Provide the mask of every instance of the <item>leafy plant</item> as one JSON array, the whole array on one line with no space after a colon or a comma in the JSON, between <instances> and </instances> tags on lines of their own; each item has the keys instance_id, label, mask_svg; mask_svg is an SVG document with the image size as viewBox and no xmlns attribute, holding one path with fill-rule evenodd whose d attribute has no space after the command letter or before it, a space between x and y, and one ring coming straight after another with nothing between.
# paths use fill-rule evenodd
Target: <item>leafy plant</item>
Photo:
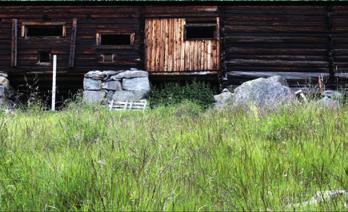
<instances>
[{"instance_id":1,"label":"leafy plant","mask_svg":"<svg viewBox=\"0 0 348 212\"><path fill-rule=\"evenodd\" d=\"M170 83L166 84L164 88L160 88L156 87L152 90L149 97L150 103L152 107L156 107L161 105L164 106L175 105L184 101L189 101L197 104L205 108L209 107L213 102L213 95L214 93L212 87L208 83L200 82L194 82L181 85L177 83Z\"/></svg>"}]
</instances>

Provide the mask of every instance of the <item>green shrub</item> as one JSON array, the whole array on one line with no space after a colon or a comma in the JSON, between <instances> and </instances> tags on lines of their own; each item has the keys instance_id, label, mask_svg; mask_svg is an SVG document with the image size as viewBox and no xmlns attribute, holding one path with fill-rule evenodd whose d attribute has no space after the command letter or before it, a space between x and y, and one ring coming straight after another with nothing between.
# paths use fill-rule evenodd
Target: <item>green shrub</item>
<instances>
[{"instance_id":1,"label":"green shrub","mask_svg":"<svg viewBox=\"0 0 348 212\"><path fill-rule=\"evenodd\" d=\"M209 84L202 82L194 82L192 83L187 83L184 85L180 85L176 83L168 83L164 88L160 88L156 87L152 90L149 97L150 103L152 107L163 106L175 105L180 103L184 101L189 101L197 104L205 108L209 107L213 102L213 95L214 93L212 88Z\"/></svg>"}]
</instances>

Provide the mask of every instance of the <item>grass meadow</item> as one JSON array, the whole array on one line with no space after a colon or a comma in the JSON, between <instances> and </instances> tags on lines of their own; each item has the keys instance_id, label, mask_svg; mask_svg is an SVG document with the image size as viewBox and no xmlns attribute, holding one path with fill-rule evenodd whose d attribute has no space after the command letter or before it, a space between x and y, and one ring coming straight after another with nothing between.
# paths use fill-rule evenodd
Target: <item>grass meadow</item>
<instances>
[{"instance_id":1,"label":"grass meadow","mask_svg":"<svg viewBox=\"0 0 348 212\"><path fill-rule=\"evenodd\" d=\"M76 105L73 104L59 112L44 112L36 107L11 114L0 113L0 210L45 210L49 211L74 210L194 210L202 211L213 210L293 210L286 205L310 199L318 191L337 189L348 189L348 106L337 110L327 110L319 108L312 104L283 109L276 113L261 117L257 112L247 113L235 110L222 110L204 109L193 103L186 102L172 106L159 107L144 112L110 112L106 108ZM347 210L343 205L343 198L313 206L296 208L296 210Z\"/></svg>"}]
</instances>

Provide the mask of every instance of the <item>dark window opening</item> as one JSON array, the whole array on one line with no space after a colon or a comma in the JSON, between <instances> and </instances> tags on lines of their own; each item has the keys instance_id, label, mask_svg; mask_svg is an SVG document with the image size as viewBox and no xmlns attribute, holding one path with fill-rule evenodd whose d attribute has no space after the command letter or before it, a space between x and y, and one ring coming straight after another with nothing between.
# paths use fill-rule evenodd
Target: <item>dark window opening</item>
<instances>
[{"instance_id":1,"label":"dark window opening","mask_svg":"<svg viewBox=\"0 0 348 212\"><path fill-rule=\"evenodd\" d=\"M27 27L26 36L29 37L51 37L58 37L63 36L63 26L61 25L56 25L38 26L35 25L31 26L25 26Z\"/></svg>"},{"instance_id":2,"label":"dark window opening","mask_svg":"<svg viewBox=\"0 0 348 212\"><path fill-rule=\"evenodd\" d=\"M38 63L41 64L48 64L50 63L51 55L48 51L39 51L38 54Z\"/></svg>"},{"instance_id":3,"label":"dark window opening","mask_svg":"<svg viewBox=\"0 0 348 212\"><path fill-rule=\"evenodd\" d=\"M101 36L100 45L132 45L131 39L131 35L129 34L102 34Z\"/></svg>"},{"instance_id":4,"label":"dark window opening","mask_svg":"<svg viewBox=\"0 0 348 212\"><path fill-rule=\"evenodd\" d=\"M186 25L185 28L185 33L186 37L184 37L188 40L205 39L215 39L216 37L216 25L202 26L203 25L196 26L198 25Z\"/></svg>"}]
</instances>

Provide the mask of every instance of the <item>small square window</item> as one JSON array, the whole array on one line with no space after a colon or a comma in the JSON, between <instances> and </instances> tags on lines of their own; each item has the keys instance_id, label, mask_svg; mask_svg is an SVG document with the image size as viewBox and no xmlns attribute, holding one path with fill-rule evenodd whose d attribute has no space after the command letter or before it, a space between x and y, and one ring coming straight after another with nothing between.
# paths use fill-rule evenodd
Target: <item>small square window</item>
<instances>
[{"instance_id":1,"label":"small square window","mask_svg":"<svg viewBox=\"0 0 348 212\"><path fill-rule=\"evenodd\" d=\"M51 60L51 53L47 51L38 51L38 61L37 63L41 65L49 65Z\"/></svg>"},{"instance_id":2,"label":"small square window","mask_svg":"<svg viewBox=\"0 0 348 212\"><path fill-rule=\"evenodd\" d=\"M97 46L108 47L128 47L133 45L134 43L134 33L112 33L108 32L106 33L100 32L102 33L97 33L97 38L96 43L97 41Z\"/></svg>"},{"instance_id":3,"label":"small square window","mask_svg":"<svg viewBox=\"0 0 348 212\"><path fill-rule=\"evenodd\" d=\"M185 40L209 40L216 39L216 24L187 24L185 27Z\"/></svg>"}]
</instances>

